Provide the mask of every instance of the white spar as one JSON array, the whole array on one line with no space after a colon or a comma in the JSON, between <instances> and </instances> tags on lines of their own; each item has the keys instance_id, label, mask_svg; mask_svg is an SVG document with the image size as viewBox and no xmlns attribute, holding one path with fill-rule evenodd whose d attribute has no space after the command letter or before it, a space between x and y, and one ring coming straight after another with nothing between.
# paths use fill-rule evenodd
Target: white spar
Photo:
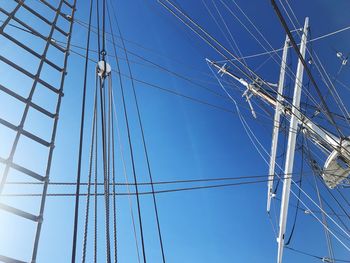
<instances>
[{"instance_id":1,"label":"white spar","mask_svg":"<svg viewBox=\"0 0 350 263\"><path fill-rule=\"evenodd\" d=\"M293 171L294 160L295 152L296 138L297 134L295 131L297 130L300 117L300 103L302 84L304 66L299 58L298 63L294 91L293 100L292 115L291 115L287 146L285 167L284 174L282 196L280 213L279 228L279 232L277 241L278 243L278 248L277 263L281 263L282 261L284 245L286 225L288 212L289 202L291 183L291 179ZM306 17L301 41L300 52L303 58L305 57L306 43L307 38L308 26L309 19Z\"/></svg>"},{"instance_id":2,"label":"white spar","mask_svg":"<svg viewBox=\"0 0 350 263\"><path fill-rule=\"evenodd\" d=\"M277 101L274 117L274 123L273 127L272 140L270 156L269 171L268 191L267 202L267 212L270 212L271 200L273 196L273 181L275 173L275 166L277 150L279 132L281 111L283 106L281 102L283 101L283 95L285 79L285 72L287 64L287 57L289 46L289 40L288 35L285 40L282 57L281 67L278 86Z\"/></svg>"}]
</instances>

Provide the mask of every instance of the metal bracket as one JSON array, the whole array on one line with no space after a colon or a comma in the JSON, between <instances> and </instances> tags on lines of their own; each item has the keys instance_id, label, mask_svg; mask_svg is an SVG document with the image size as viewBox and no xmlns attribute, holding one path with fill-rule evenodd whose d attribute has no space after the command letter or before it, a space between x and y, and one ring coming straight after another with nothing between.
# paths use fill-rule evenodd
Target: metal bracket
<instances>
[{"instance_id":1,"label":"metal bracket","mask_svg":"<svg viewBox=\"0 0 350 263\"><path fill-rule=\"evenodd\" d=\"M257 118L255 111L251 102L251 100L250 100L253 95L250 91L250 90L248 87L243 94L243 95L241 96L246 98L246 102L247 102L250 108L252 114L254 118Z\"/></svg>"},{"instance_id":2,"label":"metal bracket","mask_svg":"<svg viewBox=\"0 0 350 263\"><path fill-rule=\"evenodd\" d=\"M227 69L226 66L227 63L225 63L218 71L217 73L220 74L221 77L224 75Z\"/></svg>"}]
</instances>

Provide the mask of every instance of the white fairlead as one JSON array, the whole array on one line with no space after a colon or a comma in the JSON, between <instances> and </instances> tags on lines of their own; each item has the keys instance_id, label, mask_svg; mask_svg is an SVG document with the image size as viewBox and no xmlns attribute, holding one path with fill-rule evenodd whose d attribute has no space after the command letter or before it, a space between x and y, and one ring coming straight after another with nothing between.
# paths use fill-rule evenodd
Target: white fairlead
<instances>
[{"instance_id":1,"label":"white fairlead","mask_svg":"<svg viewBox=\"0 0 350 263\"><path fill-rule=\"evenodd\" d=\"M100 77L105 77L109 75L110 75L111 71L111 67L110 64L105 61L99 61L97 64L97 72Z\"/></svg>"}]
</instances>

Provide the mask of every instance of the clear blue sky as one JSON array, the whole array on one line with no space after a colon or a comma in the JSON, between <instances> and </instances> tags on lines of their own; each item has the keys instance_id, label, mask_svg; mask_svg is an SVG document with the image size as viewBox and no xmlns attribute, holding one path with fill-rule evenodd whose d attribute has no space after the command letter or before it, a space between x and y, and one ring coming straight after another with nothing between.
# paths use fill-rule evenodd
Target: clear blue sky
<instances>
[{"instance_id":1,"label":"clear blue sky","mask_svg":"<svg viewBox=\"0 0 350 263\"><path fill-rule=\"evenodd\" d=\"M141 111L154 181L213 178L268 174L268 168L251 143L236 115L135 82ZM266 183L252 185L161 194L157 196L160 221L166 258L168 263L227 262L275 262L277 253L276 239L266 212ZM130 54L130 59L134 78L141 80L235 111L233 103L202 88L205 87L224 95L205 62L206 57L217 61L223 59L155 1L137 0L131 1L115 1L116 12L127 49L186 77L201 85L196 85L161 70ZM51 182L72 182L76 180L76 176L84 59L72 53L69 58L68 69L52 166ZM61 263L70 261L74 204L74 197L48 197L46 207L37 263ZM301 25L306 15L310 17L311 39L350 25L349 15L350 5L348 1L302 0L290 2ZM237 2L268 40L275 49L283 45L285 34L269 1L254 0ZM291 246L320 256L327 256L327 249L322 226L309 215L299 213ZM135 263L137 259L129 208L128 197L122 196L117 198L118 210L118 248L119 262ZM335 49L349 53L350 30L313 43L312 48L316 51L331 77L338 72L340 63L335 54ZM151 196L141 196L141 207L144 223L146 253L148 262L155 263L162 262ZM149 181L129 78L123 77L131 122L138 180L142 182ZM250 55L265 51L222 5L219 0L217 4L243 55ZM188 1L178 0L179 5L200 24L226 46L230 45L206 10L202 1ZM249 124L266 149L270 149L272 122L260 116L257 121L252 119L249 110L241 108ZM8 235L13 237L10 242L0 244L2 248L18 258L27 258L31 251L26 248L24 236L30 241L30 231L17 231L15 235L8 231ZM113 86L116 96L117 112L121 125L123 147L125 151L128 176L132 182L131 168L117 74L113 72ZM278 82L279 66L270 59L257 72L269 82ZM87 126L90 125L94 83L94 63L89 64ZM73 30L72 44L86 46L86 28L76 23ZM284 256L285 262L321 262L315 259L286 250ZM100 204L101 211L99 234L99 262L104 262L104 240L102 198ZM88 0L78 0L76 18L80 21L88 22ZM33 115L33 129L40 129L41 136L48 136L45 122ZM16 119L16 112L12 111L11 101L1 99L0 110ZM333 239L336 258L349 259L350 254ZM49 192L74 193L74 187L50 186ZM248 65L255 69L269 57L264 56L247 60ZM350 82L348 66L344 67L338 79L346 84ZM117 154L117 177L120 182L124 181L119 151ZM89 144L84 147L84 170L83 181L87 182L86 176ZM350 91L336 85L347 107ZM92 262L92 227L90 230L87 262ZM14 59L24 59L7 45L1 52L12 54ZM123 74L128 74L124 53L119 49ZM242 107L247 107L237 89L231 92ZM51 95L42 93L39 98L50 107ZM287 231L289 237L295 210L291 208ZM78 254L80 259L83 228L80 223ZM240 18L244 19L232 1L226 0L228 4ZM85 198L81 198L80 220L84 218ZM296 171L300 171L300 151L296 160ZM292 69L296 68L295 54L292 50ZM96 49L96 35L92 34L92 48ZM8 80L2 71L0 77L3 84ZM310 186L304 187L315 198L315 194ZM107 43L107 54L112 54L111 44ZM6 6L8 0L0 0L0 6ZM114 60L109 58L112 68L116 69ZM150 191L149 187L142 187L141 191ZM211 0L204 0L213 9ZM134 212L136 217L136 203L133 199ZM89 126L85 133L88 139L90 130ZM28 3L35 5L35 0L28 0ZM91 57L96 60L96 54L91 52ZM321 78L313 71L319 83ZM14 237L24 239L19 243ZM72 49L78 52L86 53L76 48ZM336 107L331 103L331 109L335 111ZM117 188L124 193L126 188ZM306 168L305 173L310 173L310 169ZM345 195L349 198L350 194L345 191ZM295 198L291 198L292 203L296 202Z\"/></svg>"}]
</instances>

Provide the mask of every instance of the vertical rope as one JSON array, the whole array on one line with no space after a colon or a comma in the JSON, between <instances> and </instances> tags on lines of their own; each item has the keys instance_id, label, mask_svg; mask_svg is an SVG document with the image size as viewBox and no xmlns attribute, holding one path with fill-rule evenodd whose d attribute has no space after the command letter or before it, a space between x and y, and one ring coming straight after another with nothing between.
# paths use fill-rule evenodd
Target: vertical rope
<instances>
[{"instance_id":1,"label":"vertical rope","mask_svg":"<svg viewBox=\"0 0 350 263\"><path fill-rule=\"evenodd\" d=\"M132 205L132 201L130 197L131 193L129 185L128 178L126 172L126 167L125 160L123 152L123 148L121 142L121 134L118 123L118 117L115 109L116 109L114 98L113 89L111 89L111 97L114 116L116 120L117 134L118 136L119 148L122 160L124 176L126 181L128 193L129 193L128 197L132 223L134 235L135 243L137 254L137 258L139 263L141 262L140 257L138 241L136 233L136 228L133 211ZM121 88L123 85L119 64L117 57L116 47L114 35L113 34L112 42L113 40L114 54L116 59L117 69L119 77L119 82ZM108 16L110 28L112 28L112 25L110 16L110 12L108 12ZM113 126L113 121L112 124Z\"/></svg>"},{"instance_id":2,"label":"vertical rope","mask_svg":"<svg viewBox=\"0 0 350 263\"><path fill-rule=\"evenodd\" d=\"M106 259L107 263L111 263L110 252L110 240L109 217L109 179L107 150L106 135L106 130L107 126L105 120L105 91L104 92L106 74L107 70L107 64L105 60L106 53L105 46L105 22L106 2L107 1L103 0L102 13L102 49L101 51L100 34L100 20L99 3L97 3L97 9L98 31L98 41L99 61L102 55L102 60L104 64L104 69L101 75L99 80L100 88L100 108L101 112L102 148L103 166L104 182L105 218L105 228L106 250Z\"/></svg>"},{"instance_id":3,"label":"vertical rope","mask_svg":"<svg viewBox=\"0 0 350 263\"><path fill-rule=\"evenodd\" d=\"M90 33L91 26L92 8L93 0L90 1L89 22L88 33L86 47L86 54L84 74L83 93L82 103L81 116L80 130L79 149L78 163L77 180L76 190L75 205L74 218L73 235L72 252L71 263L75 263L76 259L77 232L78 228L79 208L80 184L81 179L82 157L84 130L86 99L87 79L88 71L89 53L90 41L90 37L91 31Z\"/></svg>"},{"instance_id":4,"label":"vertical rope","mask_svg":"<svg viewBox=\"0 0 350 263\"><path fill-rule=\"evenodd\" d=\"M96 147L95 148L95 165L94 184L95 182L94 191L94 263L97 263L97 249L98 225L98 201L97 196L98 188L97 190L98 182L98 132L98 113L97 100L98 92L97 94L98 86L98 78L96 73L95 75L95 84L96 96L95 100L96 106L96 130L95 143Z\"/></svg>"},{"instance_id":5,"label":"vertical rope","mask_svg":"<svg viewBox=\"0 0 350 263\"><path fill-rule=\"evenodd\" d=\"M112 102L112 78L110 78L109 93L109 103L111 123L112 141L112 148L111 146L112 154L112 172L113 192L113 227L114 247L114 255L115 263L118 261L117 252L117 215L116 194L116 188L115 167L115 150L114 145L115 147L114 123L114 119L112 115L112 111L113 107Z\"/></svg>"},{"instance_id":6,"label":"vertical rope","mask_svg":"<svg viewBox=\"0 0 350 263\"><path fill-rule=\"evenodd\" d=\"M122 84L121 79L119 63L116 55L116 60L119 74L121 91L122 95L123 110L126 123L127 133L131 159L133 176L135 185L135 191L137 207L138 215L141 240L143 258L143 262L146 263L146 259L145 248L143 232L142 216L141 211L140 200L138 186L138 182L136 172L134 156L132 143L131 140L131 131L130 131L128 115L127 110L125 99L124 88ZM113 40L113 44L115 55L116 51L115 47L113 27L111 27L112 38ZM110 16L109 10L107 9L109 16Z\"/></svg>"},{"instance_id":7,"label":"vertical rope","mask_svg":"<svg viewBox=\"0 0 350 263\"><path fill-rule=\"evenodd\" d=\"M107 160L107 156L106 137L106 133L105 112L104 106L105 104L104 97L104 93L105 79L100 78L100 108L101 112L102 144L102 150L103 164L104 182L104 186L105 208L105 227L106 249L106 257L107 263L110 263L110 245L109 224L109 204L108 187L109 189L108 181Z\"/></svg>"},{"instance_id":8,"label":"vertical rope","mask_svg":"<svg viewBox=\"0 0 350 263\"><path fill-rule=\"evenodd\" d=\"M149 157L147 148L142 120L141 116L140 109L133 79L132 72L128 55L125 44L119 24L115 14L115 11L113 7L113 4L111 4L112 9L115 20L122 44L126 59L132 87L134 99L135 101L137 112L138 121L141 131L143 146L146 159L147 167L148 172L150 180L152 193L153 203L154 206L156 219L158 235L159 239L163 263L165 263L165 256L162 237L160 223L158 210L156 197L154 191L154 187L152 174Z\"/></svg>"},{"instance_id":9,"label":"vertical rope","mask_svg":"<svg viewBox=\"0 0 350 263\"><path fill-rule=\"evenodd\" d=\"M86 251L87 243L88 229L89 219L90 201L91 185L92 173L94 157L95 145L95 137L97 137L96 129L97 115L96 109L97 107L97 89L95 89L94 101L93 114L93 120L92 127L91 142L90 151L89 164L88 181L87 190L86 207L85 220L84 229L83 246L82 259L82 263L85 263L86 259ZM95 171L98 167L94 167Z\"/></svg>"}]
</instances>

